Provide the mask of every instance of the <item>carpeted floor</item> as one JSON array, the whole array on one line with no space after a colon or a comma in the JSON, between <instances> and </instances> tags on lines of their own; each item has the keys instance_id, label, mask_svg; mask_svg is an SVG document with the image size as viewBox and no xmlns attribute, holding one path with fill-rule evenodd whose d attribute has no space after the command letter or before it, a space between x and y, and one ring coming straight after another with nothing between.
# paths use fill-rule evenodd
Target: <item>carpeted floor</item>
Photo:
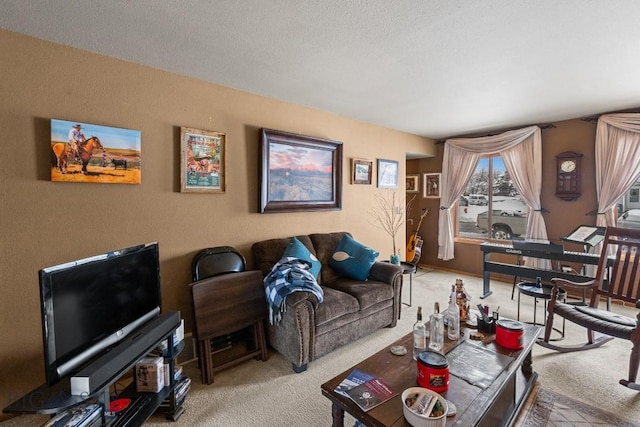
<instances>
[{"instance_id":1,"label":"carpeted floor","mask_svg":"<svg viewBox=\"0 0 640 427\"><path fill-rule=\"evenodd\" d=\"M286 360L271 350L269 360L265 362L251 360L216 374L214 384L202 385L196 363L185 364L185 371L192 379L192 387L185 404L186 413L175 424L159 416L153 416L146 425L154 427L187 426L265 426L269 427L310 426L331 426L331 406L329 400L321 395L320 385L409 332L415 320L418 305L423 306L423 311L430 315L435 301L445 304L448 300L449 291L456 278L462 278L472 298L471 305L486 304L493 309L499 306L501 317L517 318L517 298L511 299L511 284L492 281L493 295L480 301L482 285L481 278L422 268L413 277L413 306L402 306L402 316L395 328L385 328L314 361L304 373L295 374ZM538 382L540 388L535 405L527 407L541 409L552 404L549 420L554 419L562 405L588 415L587 408L599 408L624 420L640 419L640 393L619 385L617 381L627 375L631 343L627 341L615 339L600 348L576 353L558 353L536 345L533 349L533 367L539 375ZM0 424L4 427L40 425L46 418L31 415L18 417ZM533 298L523 297L521 301L521 321L533 320ZM569 343L587 336L583 329L567 323L565 341ZM520 422L521 426L565 426L582 424L538 423L538 412L531 412L531 416ZM633 309L613 306L613 311L628 315L635 313ZM352 427L355 421L347 415L344 426ZM538 321L542 322L542 303L538 302ZM405 288L403 301L408 302L408 289Z\"/></svg>"},{"instance_id":2,"label":"carpeted floor","mask_svg":"<svg viewBox=\"0 0 640 427\"><path fill-rule=\"evenodd\" d=\"M619 417L600 408L594 407L560 394L542 388L537 386L531 395L516 424L517 427L583 427L600 426L623 427L640 427L640 423L633 422Z\"/></svg>"}]
</instances>

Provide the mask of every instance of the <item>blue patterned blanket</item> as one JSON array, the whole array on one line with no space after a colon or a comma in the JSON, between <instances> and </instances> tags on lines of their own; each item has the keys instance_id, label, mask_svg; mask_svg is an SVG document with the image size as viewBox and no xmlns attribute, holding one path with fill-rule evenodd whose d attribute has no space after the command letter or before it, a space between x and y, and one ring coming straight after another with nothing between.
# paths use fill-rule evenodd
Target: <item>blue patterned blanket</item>
<instances>
[{"instance_id":1,"label":"blue patterned blanket","mask_svg":"<svg viewBox=\"0 0 640 427\"><path fill-rule=\"evenodd\" d=\"M265 292L267 303L269 307L269 311L270 323L277 325L281 321L282 313L286 311L285 300L288 295L294 292L310 292L315 295L319 302L323 302L323 290L318 284L315 277L309 270L311 267L311 263L307 261L292 257L284 257L278 261L264 280Z\"/></svg>"}]
</instances>

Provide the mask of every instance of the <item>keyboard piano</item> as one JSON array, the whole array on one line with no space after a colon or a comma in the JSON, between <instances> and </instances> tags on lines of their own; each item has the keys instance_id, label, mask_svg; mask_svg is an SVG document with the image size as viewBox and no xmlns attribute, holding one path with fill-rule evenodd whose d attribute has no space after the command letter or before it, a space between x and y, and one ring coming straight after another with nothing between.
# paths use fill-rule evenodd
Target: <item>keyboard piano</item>
<instances>
[{"instance_id":1,"label":"keyboard piano","mask_svg":"<svg viewBox=\"0 0 640 427\"><path fill-rule=\"evenodd\" d=\"M600 255L581 252L559 250L561 245L520 242L515 247L511 244L504 244L489 242L484 242L479 246L483 254L483 295L479 298L485 298L491 294L490 285L490 274L494 272L519 277L535 278L540 277L544 281L548 281L553 278L558 277L577 282L588 282L592 277L560 271L560 261L583 264L598 265ZM520 265L520 258L525 257L548 259L556 262L557 269L548 270ZM515 264L491 261L491 253L511 254L517 257ZM613 258L609 258L609 266L613 265Z\"/></svg>"}]
</instances>

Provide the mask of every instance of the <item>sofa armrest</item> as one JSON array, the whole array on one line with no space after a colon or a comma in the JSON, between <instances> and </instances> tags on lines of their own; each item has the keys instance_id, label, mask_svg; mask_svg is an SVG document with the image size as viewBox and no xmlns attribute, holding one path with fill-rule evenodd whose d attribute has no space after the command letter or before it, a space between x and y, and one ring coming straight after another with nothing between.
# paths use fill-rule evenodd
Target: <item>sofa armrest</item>
<instances>
[{"instance_id":1,"label":"sofa armrest","mask_svg":"<svg viewBox=\"0 0 640 427\"><path fill-rule=\"evenodd\" d=\"M295 307L307 301L311 304L314 310L316 309L319 303L317 297L313 293L309 292L293 292L286 296L285 304L287 308Z\"/></svg>"},{"instance_id":2,"label":"sofa armrest","mask_svg":"<svg viewBox=\"0 0 640 427\"><path fill-rule=\"evenodd\" d=\"M287 296L286 301L286 310L282 314L281 321L277 325L267 324L267 331L270 345L290 362L295 372L301 372L305 370L309 362L314 359L313 350L315 339L315 309L318 300L311 294L307 292L296 292Z\"/></svg>"},{"instance_id":3,"label":"sofa armrest","mask_svg":"<svg viewBox=\"0 0 640 427\"><path fill-rule=\"evenodd\" d=\"M394 298L394 317L390 327L395 327L399 318L400 320L402 302L401 304L402 295L403 269L401 266L384 262L375 262L371 268L368 276L368 280L372 280L387 284L392 287Z\"/></svg>"},{"instance_id":4,"label":"sofa armrest","mask_svg":"<svg viewBox=\"0 0 640 427\"><path fill-rule=\"evenodd\" d=\"M398 281L398 276L402 277L403 270L401 266L389 263L383 262L375 262L371 268L368 277L369 280L373 280L385 283L392 285L397 279Z\"/></svg>"},{"instance_id":5,"label":"sofa armrest","mask_svg":"<svg viewBox=\"0 0 640 427\"><path fill-rule=\"evenodd\" d=\"M315 311L319 304L317 297L310 292L294 292L287 295L285 301L285 309L279 323L275 325L269 324L267 329L270 345L291 362L295 372L301 372L305 370L308 364L313 358L313 348L315 340Z\"/></svg>"}]
</instances>

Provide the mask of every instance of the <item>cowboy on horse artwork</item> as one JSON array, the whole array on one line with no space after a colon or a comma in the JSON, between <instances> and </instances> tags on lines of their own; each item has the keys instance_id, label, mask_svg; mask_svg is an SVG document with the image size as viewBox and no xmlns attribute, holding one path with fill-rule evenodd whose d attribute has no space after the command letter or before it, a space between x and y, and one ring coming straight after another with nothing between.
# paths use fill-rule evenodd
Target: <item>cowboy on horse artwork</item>
<instances>
[{"instance_id":1,"label":"cowboy on horse artwork","mask_svg":"<svg viewBox=\"0 0 640 427\"><path fill-rule=\"evenodd\" d=\"M68 162L69 158L77 157L82 163L82 173L87 174L87 166L93 154L94 148L99 148L105 151L98 137L92 136L92 137L74 146L69 142L66 145L62 143L54 144L52 148L57 158L57 165L60 172L64 174L67 173Z\"/></svg>"},{"instance_id":2,"label":"cowboy on horse artwork","mask_svg":"<svg viewBox=\"0 0 640 427\"><path fill-rule=\"evenodd\" d=\"M81 131L82 128L80 124L75 124L69 132L68 137L68 143L74 153L74 157L79 160L80 158L80 153L79 149L80 145L86 142L85 136Z\"/></svg>"},{"instance_id":3,"label":"cowboy on horse artwork","mask_svg":"<svg viewBox=\"0 0 640 427\"><path fill-rule=\"evenodd\" d=\"M140 131L70 121L51 119L51 181L100 183L117 183L140 184Z\"/></svg>"}]
</instances>

